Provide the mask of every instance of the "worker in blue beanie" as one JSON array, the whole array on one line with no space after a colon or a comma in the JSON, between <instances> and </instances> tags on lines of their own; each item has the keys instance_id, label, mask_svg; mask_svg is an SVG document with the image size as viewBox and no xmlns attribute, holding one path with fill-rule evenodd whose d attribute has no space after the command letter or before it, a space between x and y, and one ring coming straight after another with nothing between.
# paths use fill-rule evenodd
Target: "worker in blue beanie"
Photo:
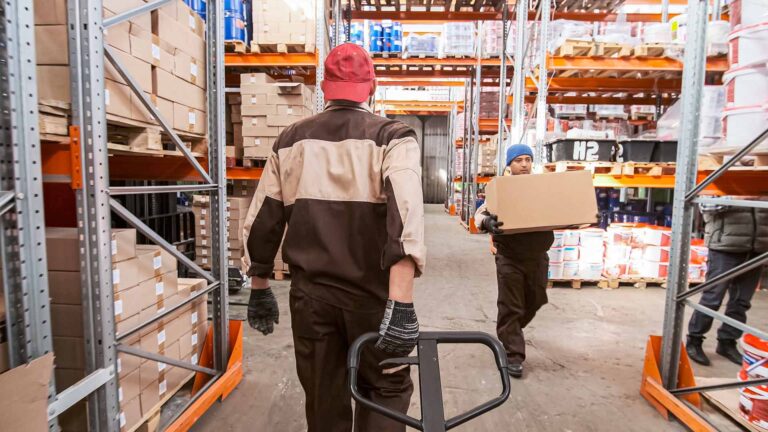
<instances>
[{"instance_id":1,"label":"worker in blue beanie","mask_svg":"<svg viewBox=\"0 0 768 432\"><path fill-rule=\"evenodd\" d=\"M531 321L539 309L548 301L546 293L549 261L547 253L554 241L553 231L530 232L513 234L508 234L503 231L503 223L483 205L475 213L475 223L478 229L491 234L496 253L495 258L497 271L498 299L497 335L505 348L508 360L508 373L515 378L521 378L523 374L523 363L525 359L525 342L523 330ZM525 144L514 144L507 149L505 175L525 175L531 173L533 161L533 150Z\"/></svg>"}]
</instances>

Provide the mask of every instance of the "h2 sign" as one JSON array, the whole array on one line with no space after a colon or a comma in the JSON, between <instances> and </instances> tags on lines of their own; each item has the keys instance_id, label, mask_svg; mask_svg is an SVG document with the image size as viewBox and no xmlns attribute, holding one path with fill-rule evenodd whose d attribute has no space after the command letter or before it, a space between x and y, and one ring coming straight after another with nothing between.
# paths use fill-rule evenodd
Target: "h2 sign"
<instances>
[{"instance_id":1,"label":"h2 sign","mask_svg":"<svg viewBox=\"0 0 768 432\"><path fill-rule=\"evenodd\" d=\"M599 145L596 141L592 141L576 140L573 144L573 160L580 161L599 161Z\"/></svg>"}]
</instances>

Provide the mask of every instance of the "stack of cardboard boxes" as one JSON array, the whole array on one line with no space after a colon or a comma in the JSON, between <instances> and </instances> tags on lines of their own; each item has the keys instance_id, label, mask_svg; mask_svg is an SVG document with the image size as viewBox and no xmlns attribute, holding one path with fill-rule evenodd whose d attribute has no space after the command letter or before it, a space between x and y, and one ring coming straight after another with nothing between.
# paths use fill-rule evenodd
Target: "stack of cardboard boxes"
<instances>
[{"instance_id":1,"label":"stack of cardboard boxes","mask_svg":"<svg viewBox=\"0 0 768 432\"><path fill-rule=\"evenodd\" d=\"M478 174L483 175L495 175L497 170L498 134L489 140L480 140L478 152Z\"/></svg>"},{"instance_id":2,"label":"stack of cardboard boxes","mask_svg":"<svg viewBox=\"0 0 768 432\"><path fill-rule=\"evenodd\" d=\"M136 231L132 229L113 229L111 242L114 319L117 336L124 334L169 308L180 304L194 293L207 287L203 279L177 279L177 262L171 255L157 246L136 244ZM55 356L57 392L61 392L85 376L85 351L78 230L74 228L50 228L46 231L53 340ZM157 411L161 401L188 380L193 374L188 370L120 353L117 359L121 430L129 430L144 417ZM179 360L196 363L207 331L207 305L205 297L130 335L120 343ZM58 418L63 431L87 431L86 403L81 402ZM103 325L112 325L106 319Z\"/></svg>"},{"instance_id":3,"label":"stack of cardboard boxes","mask_svg":"<svg viewBox=\"0 0 768 432\"><path fill-rule=\"evenodd\" d=\"M227 197L227 204L227 239L228 259L227 263L228 267L240 267L244 252L244 246L242 233L249 206L251 201L251 197ZM204 268L210 268L213 260L216 258L212 256L211 233L212 221L211 217L209 197L205 195L195 195L193 201L193 211L195 215L196 247L196 263Z\"/></svg>"},{"instance_id":4,"label":"stack of cardboard boxes","mask_svg":"<svg viewBox=\"0 0 768 432\"><path fill-rule=\"evenodd\" d=\"M116 57L166 120L175 130L201 136L206 133L206 94L204 21L181 0L176 0L150 13L140 15L105 30L105 42L114 52ZM40 103L47 106L68 108L70 101L70 86L67 26L66 0L35 0L35 10L38 88ZM105 59L105 87L104 98L106 111L111 120L131 125L157 124L142 104L138 95L134 94L109 61ZM116 15L146 4L141 0L104 0L104 17ZM145 144L150 149L162 149L159 133L155 133L156 138Z\"/></svg>"},{"instance_id":5,"label":"stack of cardboard boxes","mask_svg":"<svg viewBox=\"0 0 768 432\"><path fill-rule=\"evenodd\" d=\"M301 83L287 82L276 82L266 74L260 73L241 74L241 101L240 114L242 122L242 142L244 159L265 159L270 155L277 136L288 126L295 122L312 115L314 96L311 88ZM235 132L235 147L238 141L237 135Z\"/></svg>"},{"instance_id":6,"label":"stack of cardboard boxes","mask_svg":"<svg viewBox=\"0 0 768 432\"><path fill-rule=\"evenodd\" d=\"M315 52L315 2L324 0L253 0L253 21L255 25L251 47L251 52Z\"/></svg>"},{"instance_id":7,"label":"stack of cardboard boxes","mask_svg":"<svg viewBox=\"0 0 768 432\"><path fill-rule=\"evenodd\" d=\"M228 168L239 166L238 161L243 161L243 137L242 133L243 121L241 113L241 95L238 93L227 93L227 113L229 117L229 121L227 121L226 160Z\"/></svg>"}]
</instances>

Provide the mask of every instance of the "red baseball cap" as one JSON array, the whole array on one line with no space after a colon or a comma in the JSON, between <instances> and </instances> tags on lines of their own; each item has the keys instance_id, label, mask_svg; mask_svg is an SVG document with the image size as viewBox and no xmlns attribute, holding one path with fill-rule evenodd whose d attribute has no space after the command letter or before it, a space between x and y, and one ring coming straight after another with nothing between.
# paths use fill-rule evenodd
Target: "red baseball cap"
<instances>
[{"instance_id":1,"label":"red baseball cap","mask_svg":"<svg viewBox=\"0 0 768 432\"><path fill-rule=\"evenodd\" d=\"M321 85L326 100L337 100L342 99L360 103L367 101L375 82L375 74L373 63L368 54L362 47L352 43L344 43L334 48L328 55L324 63L325 75Z\"/></svg>"}]
</instances>

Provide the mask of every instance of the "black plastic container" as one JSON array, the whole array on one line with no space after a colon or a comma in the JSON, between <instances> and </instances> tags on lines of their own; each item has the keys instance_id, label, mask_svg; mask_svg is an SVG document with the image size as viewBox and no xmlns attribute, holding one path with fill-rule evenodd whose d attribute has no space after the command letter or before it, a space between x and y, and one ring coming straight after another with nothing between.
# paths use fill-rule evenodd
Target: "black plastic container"
<instances>
[{"instance_id":1,"label":"black plastic container","mask_svg":"<svg viewBox=\"0 0 768 432\"><path fill-rule=\"evenodd\" d=\"M621 140L618 142L617 161L624 162L650 162L656 146L656 140Z\"/></svg>"},{"instance_id":2,"label":"black plastic container","mask_svg":"<svg viewBox=\"0 0 768 432\"><path fill-rule=\"evenodd\" d=\"M651 158L651 162L676 162L677 150L677 141L657 141Z\"/></svg>"},{"instance_id":3,"label":"black plastic container","mask_svg":"<svg viewBox=\"0 0 768 432\"><path fill-rule=\"evenodd\" d=\"M581 161L586 162L601 161L610 162L615 160L616 145L616 141L612 140L576 139L558 139L545 144L548 162L569 161Z\"/></svg>"}]
</instances>

